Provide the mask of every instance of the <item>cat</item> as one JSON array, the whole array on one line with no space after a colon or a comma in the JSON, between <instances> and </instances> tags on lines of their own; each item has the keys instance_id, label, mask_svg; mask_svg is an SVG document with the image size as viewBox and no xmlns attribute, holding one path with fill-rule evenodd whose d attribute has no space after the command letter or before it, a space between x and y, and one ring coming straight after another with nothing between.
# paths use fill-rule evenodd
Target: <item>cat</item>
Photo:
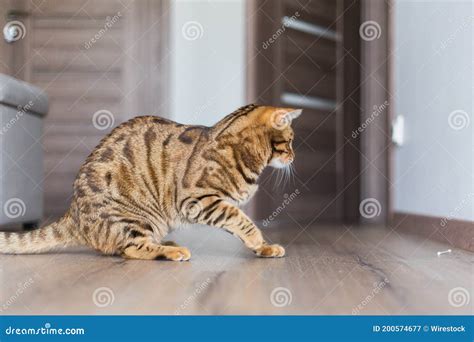
<instances>
[{"instance_id":1,"label":"cat","mask_svg":"<svg viewBox=\"0 0 474 342\"><path fill-rule=\"evenodd\" d=\"M228 115L211 127L184 125L155 116L139 116L119 125L99 143L81 167L75 181L72 203L65 215L57 221L40 229L27 232L0 232L0 252L13 254L38 253L74 245L86 245L108 255L119 255L125 258L140 259L165 259L177 261L189 260L191 256L189 249L162 240L172 228L186 223L210 225L221 228L240 238L245 245L259 257L284 257L285 251L281 245L265 243L261 232L251 220L237 206L251 199L258 187L257 179L267 165L277 168L287 168L293 161L295 156L292 146L294 134L290 123L302 113L300 109L270 107L251 104L240 108Z\"/></svg>"}]
</instances>

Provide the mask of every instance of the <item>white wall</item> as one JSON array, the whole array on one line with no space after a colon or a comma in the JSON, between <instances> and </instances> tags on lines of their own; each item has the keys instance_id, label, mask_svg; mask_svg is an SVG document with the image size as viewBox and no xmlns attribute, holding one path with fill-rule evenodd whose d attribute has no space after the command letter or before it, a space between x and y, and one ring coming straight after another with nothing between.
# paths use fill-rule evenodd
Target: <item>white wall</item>
<instances>
[{"instance_id":1,"label":"white wall","mask_svg":"<svg viewBox=\"0 0 474 342\"><path fill-rule=\"evenodd\" d=\"M396 52L394 56L395 74L395 114L405 115L406 139L405 145L395 151L395 210L419 214L468 220L474 220L473 158L474 154L473 136L474 130L473 105L474 92L473 83L473 4L469 1L395 1L395 46ZM462 120L471 120L463 129L455 130L449 125L449 114L456 110L463 110L466 114L453 114L459 119L458 124L462 125Z\"/></svg>"},{"instance_id":2,"label":"white wall","mask_svg":"<svg viewBox=\"0 0 474 342\"><path fill-rule=\"evenodd\" d=\"M172 1L171 12L171 102L170 106L171 118L181 123L211 125L236 108L245 104L245 7L244 0L199 1L180 1Z\"/></svg>"}]
</instances>

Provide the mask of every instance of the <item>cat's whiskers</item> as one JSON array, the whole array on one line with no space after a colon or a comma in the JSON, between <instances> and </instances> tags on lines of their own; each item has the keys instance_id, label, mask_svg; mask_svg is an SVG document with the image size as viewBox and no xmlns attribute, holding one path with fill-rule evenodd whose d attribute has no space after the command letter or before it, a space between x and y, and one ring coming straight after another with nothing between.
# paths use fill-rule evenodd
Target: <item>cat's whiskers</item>
<instances>
[{"instance_id":1,"label":"cat's whiskers","mask_svg":"<svg viewBox=\"0 0 474 342\"><path fill-rule=\"evenodd\" d=\"M272 168L271 171L270 176L268 178L273 180L274 179L275 169L276 168ZM275 183L276 182L273 182L273 186L274 190L276 186Z\"/></svg>"},{"instance_id":2,"label":"cat's whiskers","mask_svg":"<svg viewBox=\"0 0 474 342\"><path fill-rule=\"evenodd\" d=\"M275 183L275 187L278 188L280 187L281 179L281 169L277 169L276 174L277 172Z\"/></svg>"},{"instance_id":3,"label":"cat's whiskers","mask_svg":"<svg viewBox=\"0 0 474 342\"><path fill-rule=\"evenodd\" d=\"M287 167L286 174L287 182L285 182L289 185L291 185L291 165L290 163Z\"/></svg>"},{"instance_id":4,"label":"cat's whiskers","mask_svg":"<svg viewBox=\"0 0 474 342\"><path fill-rule=\"evenodd\" d=\"M270 176L273 180L273 188L274 190L277 189L279 182L280 177L280 173L279 169L273 168L272 167L272 172Z\"/></svg>"},{"instance_id":5,"label":"cat's whiskers","mask_svg":"<svg viewBox=\"0 0 474 342\"><path fill-rule=\"evenodd\" d=\"M284 173L283 187L285 188L288 183L288 167L287 165L284 169L283 173Z\"/></svg>"},{"instance_id":6,"label":"cat's whiskers","mask_svg":"<svg viewBox=\"0 0 474 342\"><path fill-rule=\"evenodd\" d=\"M291 163L290 166L290 173L291 181L292 185L296 185L295 174L296 173L294 163Z\"/></svg>"},{"instance_id":7,"label":"cat's whiskers","mask_svg":"<svg viewBox=\"0 0 474 342\"><path fill-rule=\"evenodd\" d=\"M291 164L287 164L283 169L282 167L282 174L283 188L284 188L289 184L290 178L291 168Z\"/></svg>"},{"instance_id":8,"label":"cat's whiskers","mask_svg":"<svg viewBox=\"0 0 474 342\"><path fill-rule=\"evenodd\" d=\"M276 178L275 176L273 187L274 189L283 187L284 188L288 185L296 184L295 183L294 166L290 163L281 168L273 168L269 178L273 178L275 171L276 173Z\"/></svg>"},{"instance_id":9,"label":"cat's whiskers","mask_svg":"<svg viewBox=\"0 0 474 342\"><path fill-rule=\"evenodd\" d=\"M294 184L293 179L293 163L291 163L290 165L289 163L288 172L288 183L290 186Z\"/></svg>"}]
</instances>

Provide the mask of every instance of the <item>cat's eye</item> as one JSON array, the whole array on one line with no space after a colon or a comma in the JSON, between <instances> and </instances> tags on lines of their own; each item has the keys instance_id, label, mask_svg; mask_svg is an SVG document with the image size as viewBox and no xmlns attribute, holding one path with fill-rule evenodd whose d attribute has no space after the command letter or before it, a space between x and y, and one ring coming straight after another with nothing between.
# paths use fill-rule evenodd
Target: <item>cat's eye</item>
<instances>
[{"instance_id":1,"label":"cat's eye","mask_svg":"<svg viewBox=\"0 0 474 342\"><path fill-rule=\"evenodd\" d=\"M287 145L290 143L287 141L273 141L272 144L272 152L275 153L286 154L290 153L287 151ZM284 144L285 145L284 149L280 149L276 146Z\"/></svg>"}]
</instances>

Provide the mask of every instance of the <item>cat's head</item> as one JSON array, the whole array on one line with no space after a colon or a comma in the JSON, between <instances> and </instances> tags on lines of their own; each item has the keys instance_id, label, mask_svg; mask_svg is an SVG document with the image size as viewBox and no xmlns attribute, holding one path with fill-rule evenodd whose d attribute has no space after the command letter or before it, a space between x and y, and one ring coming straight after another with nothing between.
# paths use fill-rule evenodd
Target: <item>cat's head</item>
<instances>
[{"instance_id":1,"label":"cat's head","mask_svg":"<svg viewBox=\"0 0 474 342\"><path fill-rule=\"evenodd\" d=\"M250 155L246 156L249 164L256 162L261 163L261 169L268 165L277 168L285 168L291 165L295 157L295 155L292 144L294 137L294 133L291 126L293 121L302 114L302 109L283 108L251 104L240 108L225 117L221 120L213 127L214 139L224 139L224 141L229 139L234 143L243 148Z\"/></svg>"},{"instance_id":2,"label":"cat's head","mask_svg":"<svg viewBox=\"0 0 474 342\"><path fill-rule=\"evenodd\" d=\"M264 121L267 127L267 137L271 152L271 156L268 165L275 168L284 168L290 165L294 161L295 155L292 144L294 139L294 133L292 127L291 127L293 120L300 116L302 112L302 109L268 107L267 107L266 107L263 116Z\"/></svg>"}]
</instances>

